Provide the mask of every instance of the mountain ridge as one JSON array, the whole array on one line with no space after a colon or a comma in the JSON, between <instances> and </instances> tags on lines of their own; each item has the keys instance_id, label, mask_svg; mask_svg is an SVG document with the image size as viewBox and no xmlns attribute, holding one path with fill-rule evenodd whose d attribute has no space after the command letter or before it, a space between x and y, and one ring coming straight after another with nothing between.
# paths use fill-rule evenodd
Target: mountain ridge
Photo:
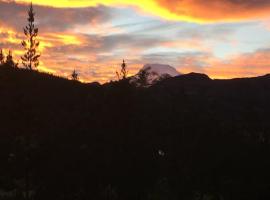
<instances>
[{"instance_id":1,"label":"mountain ridge","mask_svg":"<svg viewBox=\"0 0 270 200\"><path fill-rule=\"evenodd\" d=\"M23 191L17 180L25 181L25 168L31 173L29 184L37 200L51 199L53 200L78 198L103 200L113 193L112 199L119 200L128 199L133 200L142 199L149 200L150 196L165 196L174 199L193 200L196 195L211 197L218 196L224 199L242 200L269 199L270 193L268 187L270 183L269 179L270 129L270 76L227 80L211 80L207 75L197 74L167 78L150 87L135 87L126 80L116 81L102 85L82 83L28 70L0 68L0 188L10 193L10 188Z\"/></svg>"}]
</instances>

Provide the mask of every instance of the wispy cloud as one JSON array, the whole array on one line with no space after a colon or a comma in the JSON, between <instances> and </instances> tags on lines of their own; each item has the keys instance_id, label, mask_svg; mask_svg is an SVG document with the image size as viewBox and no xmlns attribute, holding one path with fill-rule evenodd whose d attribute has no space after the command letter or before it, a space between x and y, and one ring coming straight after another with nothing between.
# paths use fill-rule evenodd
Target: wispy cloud
<instances>
[{"instance_id":1,"label":"wispy cloud","mask_svg":"<svg viewBox=\"0 0 270 200\"><path fill-rule=\"evenodd\" d=\"M154 17L165 13L145 12L144 8L137 8L144 5L145 1L131 3L127 1L91 1L92 8L88 1L57 1L55 7L50 7L54 2L45 0L38 2L47 6L35 5L36 17L36 22L41 31L38 38L41 42L40 49L42 56L40 70L50 72L62 76L68 77L73 69L77 69L82 80L105 82L115 78L115 72L120 66L122 59L126 59L130 74L134 74L146 63L158 62L171 65L184 73L195 71L209 74L212 78L229 78L243 76L261 75L269 72L269 54L267 50L270 40L269 27L266 19L257 21L253 19L264 15L258 14L253 10L263 10L262 5L268 10L268 2L259 0L254 8L249 6L253 5L255 1L232 1L227 0L213 1L190 0L174 1L165 1L151 0L147 1L148 7L155 6L179 16L178 10L171 10L169 3L174 3L175 8L189 6L191 10L188 14L191 18L214 22L208 15L211 9L218 9L222 12L233 5L240 10L248 7L253 14L242 18L236 18L236 12L225 14L222 18L212 15L219 22L202 24L179 21L164 20L166 16ZM6 1L0 0L0 48L4 48L6 52L11 48L17 60L23 53L20 43L23 38L22 29L26 22L28 5L24 3L18 3L14 1ZM235 19L246 20L239 22L221 22L232 18L235 14ZM193 10L202 9L193 15ZM251 17L252 21L245 21Z\"/></svg>"},{"instance_id":2,"label":"wispy cloud","mask_svg":"<svg viewBox=\"0 0 270 200\"><path fill-rule=\"evenodd\" d=\"M133 6L138 8L142 11L167 19L185 21L206 22L229 21L237 21L245 19L256 19L261 18L267 16L270 10L270 0L247 0L243 1L235 0L213 0L209 1L201 0L153 0L141 1L119 0L93 0L89 1L67 0L61 0L56 1L52 0L39 0L34 3L42 5L46 5L60 7L83 7L96 6L101 4L109 6ZM16 0L16 2L28 2L31 0Z\"/></svg>"}]
</instances>

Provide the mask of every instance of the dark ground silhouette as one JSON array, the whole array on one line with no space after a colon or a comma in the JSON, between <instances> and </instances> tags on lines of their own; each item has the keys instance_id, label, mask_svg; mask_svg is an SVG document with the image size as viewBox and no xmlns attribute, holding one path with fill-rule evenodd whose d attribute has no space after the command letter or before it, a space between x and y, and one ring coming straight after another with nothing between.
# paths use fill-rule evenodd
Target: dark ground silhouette
<instances>
[{"instance_id":1,"label":"dark ground silhouette","mask_svg":"<svg viewBox=\"0 0 270 200\"><path fill-rule=\"evenodd\" d=\"M211 80L205 75L195 73L164 80L149 88L137 88L128 84L128 79L103 85L95 84L83 84L77 81L71 81L38 72L12 68L1 66L0 71L0 199L71 200L216 200L270 200L270 137L270 76L245 79L221 80Z\"/></svg>"}]
</instances>

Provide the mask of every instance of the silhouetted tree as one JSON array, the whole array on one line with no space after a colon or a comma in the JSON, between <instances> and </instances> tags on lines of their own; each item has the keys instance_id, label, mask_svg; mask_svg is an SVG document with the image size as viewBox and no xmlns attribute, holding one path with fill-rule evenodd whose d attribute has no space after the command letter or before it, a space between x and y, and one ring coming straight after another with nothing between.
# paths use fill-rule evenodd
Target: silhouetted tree
<instances>
[{"instance_id":1,"label":"silhouetted tree","mask_svg":"<svg viewBox=\"0 0 270 200\"><path fill-rule=\"evenodd\" d=\"M147 87L148 85L148 78L151 73L148 71L152 68L148 67L145 69L141 70L138 74L137 85L143 87Z\"/></svg>"},{"instance_id":2,"label":"silhouetted tree","mask_svg":"<svg viewBox=\"0 0 270 200\"><path fill-rule=\"evenodd\" d=\"M78 81L79 80L79 76L78 72L74 69L71 75L72 79L73 80Z\"/></svg>"},{"instance_id":3,"label":"silhouetted tree","mask_svg":"<svg viewBox=\"0 0 270 200\"><path fill-rule=\"evenodd\" d=\"M3 51L1 48L0 53L0 65L3 65L5 62L5 56Z\"/></svg>"},{"instance_id":4,"label":"silhouetted tree","mask_svg":"<svg viewBox=\"0 0 270 200\"><path fill-rule=\"evenodd\" d=\"M10 49L9 52L6 58L5 64L10 67L18 68L16 67L18 67L18 63L15 63L13 59L12 51Z\"/></svg>"},{"instance_id":5,"label":"silhouetted tree","mask_svg":"<svg viewBox=\"0 0 270 200\"><path fill-rule=\"evenodd\" d=\"M126 62L125 64L125 60L123 60L123 63L122 63L120 72L116 71L117 76L119 80L126 79L128 74Z\"/></svg>"},{"instance_id":6,"label":"silhouetted tree","mask_svg":"<svg viewBox=\"0 0 270 200\"><path fill-rule=\"evenodd\" d=\"M35 19L35 14L34 12L32 2L28 11L28 24L24 29L24 33L27 39L22 41L22 45L26 52L25 53L21 58L22 59L22 63L26 69L32 70L34 66L36 68L37 68L39 64L39 60L40 55L37 51L37 50L39 46L39 41L36 40L36 38L38 34L38 28L36 28L34 23Z\"/></svg>"}]
</instances>

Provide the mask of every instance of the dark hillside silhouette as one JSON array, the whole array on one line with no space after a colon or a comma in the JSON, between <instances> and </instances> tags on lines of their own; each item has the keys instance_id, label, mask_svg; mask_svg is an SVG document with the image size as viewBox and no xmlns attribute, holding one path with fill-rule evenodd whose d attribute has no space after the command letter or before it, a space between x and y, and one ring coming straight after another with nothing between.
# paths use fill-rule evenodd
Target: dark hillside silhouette
<instances>
[{"instance_id":1,"label":"dark hillside silhouette","mask_svg":"<svg viewBox=\"0 0 270 200\"><path fill-rule=\"evenodd\" d=\"M270 130L270 76L243 79L221 80L212 80L205 75L194 73L164 80L149 88L130 86L128 79L101 85L96 83L86 84L32 71L0 66L0 73L0 164L0 199L66 200L83 199L112 200L164 199L203 200L207 199L222 200L269 200L270 184L269 134Z\"/></svg>"},{"instance_id":2,"label":"dark hillside silhouette","mask_svg":"<svg viewBox=\"0 0 270 200\"><path fill-rule=\"evenodd\" d=\"M10 50L7 56L0 50L0 200L177 200L270 200L270 190L270 74L260 77L226 80L213 80L204 74L192 73L174 77L179 74L175 69L168 65L146 65L133 77L128 77L127 63L123 60L120 71L116 72L119 81L104 84L94 83L84 84L78 81L79 75L75 69L71 75L72 81L33 70L38 67L40 55L38 51L39 43L37 39L39 31L35 24L35 13L31 2L28 14L28 24L24 29L25 40L21 42L26 53L21 57L24 69L19 69ZM161 67L170 73L161 74L157 73Z\"/></svg>"}]
</instances>

